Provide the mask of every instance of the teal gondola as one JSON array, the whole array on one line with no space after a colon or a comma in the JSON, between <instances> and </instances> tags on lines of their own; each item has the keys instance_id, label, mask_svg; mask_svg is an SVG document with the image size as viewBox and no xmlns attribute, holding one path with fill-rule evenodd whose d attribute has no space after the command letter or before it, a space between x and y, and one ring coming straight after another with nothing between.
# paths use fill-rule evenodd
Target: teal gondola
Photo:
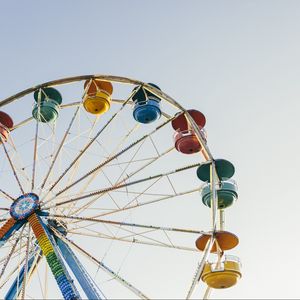
<instances>
[{"instance_id":1,"label":"teal gondola","mask_svg":"<svg viewBox=\"0 0 300 300\"><path fill-rule=\"evenodd\" d=\"M39 122L41 122L46 123L55 121L58 118L60 105L62 102L62 97L58 90L50 87L48 88L42 88L34 92L34 96L35 102L34 107L32 113L33 117Z\"/></svg>"},{"instance_id":2,"label":"teal gondola","mask_svg":"<svg viewBox=\"0 0 300 300\"><path fill-rule=\"evenodd\" d=\"M220 187L217 190L218 205L218 209L224 209L230 206L237 200L238 196L237 191L237 187L236 183L232 180L228 180L224 181L221 181ZM210 184L207 184L201 191L201 195L203 204L209 207L211 207L211 203L212 193L210 188Z\"/></svg>"}]
</instances>

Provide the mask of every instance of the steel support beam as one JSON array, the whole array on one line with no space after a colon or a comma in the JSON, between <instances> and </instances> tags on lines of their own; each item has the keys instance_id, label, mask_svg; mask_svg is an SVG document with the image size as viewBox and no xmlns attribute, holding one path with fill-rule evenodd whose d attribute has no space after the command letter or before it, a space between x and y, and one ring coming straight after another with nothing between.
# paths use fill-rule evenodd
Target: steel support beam
<instances>
[{"instance_id":1,"label":"steel support beam","mask_svg":"<svg viewBox=\"0 0 300 300\"><path fill-rule=\"evenodd\" d=\"M56 241L58 246L61 251L62 255L64 259L67 263L78 281L82 288L88 299L106 299L106 298L100 290L96 288L96 286L93 281L92 279L78 259L75 254L69 246L62 240L58 237L57 236Z\"/></svg>"}]
</instances>

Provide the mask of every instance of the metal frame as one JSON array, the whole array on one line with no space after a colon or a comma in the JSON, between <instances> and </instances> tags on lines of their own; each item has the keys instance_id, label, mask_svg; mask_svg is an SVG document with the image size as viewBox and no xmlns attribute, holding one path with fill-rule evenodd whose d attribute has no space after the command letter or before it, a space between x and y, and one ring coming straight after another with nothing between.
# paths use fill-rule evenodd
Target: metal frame
<instances>
[{"instance_id":1,"label":"metal frame","mask_svg":"<svg viewBox=\"0 0 300 300\"><path fill-rule=\"evenodd\" d=\"M138 85L182 111L183 111L189 124L194 131L202 147L202 153L206 161L211 161L211 169L210 167L212 201L211 210L212 221L211 228L211 237L208 241L201 260L197 268L189 290L186 299L190 298L196 286L200 279L203 269L215 240L214 235L218 228L217 187L220 181L217 175L214 159L197 125L189 113L177 102L172 98L160 90L146 83L136 80L124 77L105 75L85 75L65 78L47 82L26 89L1 101L0 108L23 97L39 89L72 83L85 80L98 79L111 82ZM84 290L88 298L92 298L105 299L104 295L96 289L90 277L68 244L65 237L53 236L49 231L48 227L42 222L44 228L58 256L60 257L58 248ZM31 272L36 266L36 257L41 255L41 250L36 249L34 253L28 258L28 252L26 261L13 285L5 298L8 299L15 298L21 291L16 287L23 283L24 275ZM79 197L75 197L68 200L59 202L55 206L77 201L81 199L103 194L115 189L169 175L195 166L195 165L127 183L121 182L114 187L104 189ZM88 176L99 170L104 166L135 145L151 135L151 133L139 140L135 143L125 148L76 181L69 185L59 192L52 198L44 203L44 210L53 206L45 206L45 204L58 196ZM7 241L12 234L23 226L27 221L17 223L2 237L1 242ZM9 161L18 184L23 194L24 191L19 180L4 143L2 143L6 154ZM224 229L225 223L224 210L219 212L219 228ZM61 146L56 153L45 179L43 186L45 186L46 182L61 148ZM34 154L34 161L36 160L37 154L37 146L38 124L36 128ZM95 141L97 138L115 116L115 113L110 120L96 135L91 141ZM122 102L121 110L126 104L131 102L131 94L128 99L124 101L120 100L114 100ZM13 128L15 129L23 125L32 120L32 118L28 118ZM123 225L147 227L146 225L119 223L119 225ZM58 179L50 189L50 192L60 179L68 172L69 168ZM140 298L148 298L140 292L133 289ZM32 187L34 187L35 164L34 164L32 180ZM69 131L77 113L79 106L69 126ZM208 289L203 298L208 298L210 291ZM53 217L61 218L66 216L60 215L53 215ZM60 144L63 145L67 132ZM168 123L173 119L169 118L164 124ZM86 150L92 142L90 142L84 150ZM164 126L160 125L155 131ZM81 105L77 101L74 105ZM96 222L102 222L98 218ZM181 229L171 229L176 231ZM23 296L24 297L25 288L24 287ZM81 154L75 161L80 158ZM63 105L67 107L71 105ZM10 195L9 198L14 199ZM108 272L112 272L107 268ZM1 190L2 193L7 194ZM105 269L107 267L101 266Z\"/></svg>"}]
</instances>

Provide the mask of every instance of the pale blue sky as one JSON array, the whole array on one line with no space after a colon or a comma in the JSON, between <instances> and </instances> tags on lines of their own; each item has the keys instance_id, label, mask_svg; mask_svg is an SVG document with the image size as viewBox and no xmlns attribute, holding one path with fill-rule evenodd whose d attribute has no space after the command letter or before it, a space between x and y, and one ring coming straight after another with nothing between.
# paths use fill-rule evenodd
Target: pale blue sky
<instances>
[{"instance_id":1,"label":"pale blue sky","mask_svg":"<svg viewBox=\"0 0 300 300\"><path fill-rule=\"evenodd\" d=\"M217 298L299 298L298 282L299 254L300 247L297 235L299 226L298 171L300 166L298 130L299 126L300 68L300 1L247 1L190 1L136 1L132 0L108 1L29 1L1 1L0 6L0 41L1 99L35 84L62 77L84 74L109 74L129 77L147 82L155 82L168 94L173 97L185 107L199 109L207 116L208 145L215 157L227 158L235 164L240 197L238 202L227 214L227 228L241 237L237 252L243 263L243 280L234 288L212 294Z\"/></svg>"}]
</instances>

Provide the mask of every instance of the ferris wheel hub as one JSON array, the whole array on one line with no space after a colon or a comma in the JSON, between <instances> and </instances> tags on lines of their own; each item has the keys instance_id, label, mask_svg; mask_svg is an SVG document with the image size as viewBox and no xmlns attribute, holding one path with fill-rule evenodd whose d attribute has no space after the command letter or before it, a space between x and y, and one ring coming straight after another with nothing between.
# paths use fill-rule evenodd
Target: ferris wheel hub
<instances>
[{"instance_id":1,"label":"ferris wheel hub","mask_svg":"<svg viewBox=\"0 0 300 300\"><path fill-rule=\"evenodd\" d=\"M40 205L39 198L36 194L32 193L28 193L23 195L22 195L16 199L13 203L10 208L10 213L12 217L16 220L22 220L27 218L33 213L38 210L39 210Z\"/></svg>"}]
</instances>

